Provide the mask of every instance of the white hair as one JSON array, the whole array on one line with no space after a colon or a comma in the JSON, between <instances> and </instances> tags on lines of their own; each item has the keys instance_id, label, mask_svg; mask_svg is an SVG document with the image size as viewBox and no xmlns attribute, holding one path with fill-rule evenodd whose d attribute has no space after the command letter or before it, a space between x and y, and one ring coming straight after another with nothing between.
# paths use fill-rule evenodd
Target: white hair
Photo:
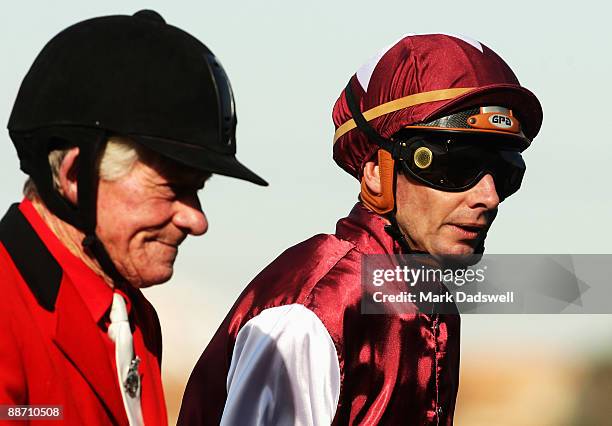
<instances>
[{"instance_id":1,"label":"white hair","mask_svg":"<svg viewBox=\"0 0 612 426\"><path fill-rule=\"evenodd\" d=\"M99 174L100 178L108 181L114 181L129 173L137 160L142 160L145 153L143 149L129 138L117 136L112 136L109 139L100 157L99 166ZM49 154L48 157L52 175L54 189L61 193L61 187L59 179L59 171L62 163L66 155L73 147L52 150ZM35 184L29 177L24 185L23 192L26 198L31 200L38 197L38 192Z\"/></svg>"}]
</instances>

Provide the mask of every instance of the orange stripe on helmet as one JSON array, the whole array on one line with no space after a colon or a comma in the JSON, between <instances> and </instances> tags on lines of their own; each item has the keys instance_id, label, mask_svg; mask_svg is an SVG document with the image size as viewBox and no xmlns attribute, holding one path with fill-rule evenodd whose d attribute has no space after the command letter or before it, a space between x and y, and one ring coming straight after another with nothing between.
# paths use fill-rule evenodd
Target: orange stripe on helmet
<instances>
[{"instance_id":1,"label":"orange stripe on helmet","mask_svg":"<svg viewBox=\"0 0 612 426\"><path fill-rule=\"evenodd\" d=\"M364 118L369 121L387 114L416 105L425 103L452 99L475 89L476 88L451 88L419 93L407 96L384 103L362 113ZM342 136L357 126L353 118L339 126L334 135L334 143Z\"/></svg>"}]
</instances>

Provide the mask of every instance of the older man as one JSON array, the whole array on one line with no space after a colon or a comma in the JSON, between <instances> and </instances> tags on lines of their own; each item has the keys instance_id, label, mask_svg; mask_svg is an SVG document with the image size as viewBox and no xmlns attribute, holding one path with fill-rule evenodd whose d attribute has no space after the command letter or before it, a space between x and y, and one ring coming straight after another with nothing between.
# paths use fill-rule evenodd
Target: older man
<instances>
[{"instance_id":1,"label":"older man","mask_svg":"<svg viewBox=\"0 0 612 426\"><path fill-rule=\"evenodd\" d=\"M43 48L21 85L8 126L24 171L29 175L23 201L11 207L0 223L0 401L2 418L20 420L39 414L52 419L62 415L65 424L79 425L166 425L167 418L160 375L162 344L158 317L139 289L169 280L180 243L189 235L202 235L208 226L196 194L213 172L266 185L264 181L236 160L234 101L229 81L215 56L196 38L168 24L154 11L141 11L132 16L107 16L81 22L59 33ZM15 405L55 405L46 411L18 411Z\"/></svg>"},{"instance_id":2,"label":"older man","mask_svg":"<svg viewBox=\"0 0 612 426\"><path fill-rule=\"evenodd\" d=\"M347 218L339 220L335 235L318 235L286 251L248 285L207 347L191 375L183 401L179 424L273 425L374 424L452 424L459 377L459 316L414 310L385 315L366 315L362 310L361 266L366 255L425 252L440 260L452 255L463 256L484 251L484 240L501 201L519 188L525 167L520 154L538 133L543 115L537 98L521 86L511 70L491 49L472 39L437 34L404 37L358 70L334 106L334 160L361 183L360 199Z\"/></svg>"}]
</instances>

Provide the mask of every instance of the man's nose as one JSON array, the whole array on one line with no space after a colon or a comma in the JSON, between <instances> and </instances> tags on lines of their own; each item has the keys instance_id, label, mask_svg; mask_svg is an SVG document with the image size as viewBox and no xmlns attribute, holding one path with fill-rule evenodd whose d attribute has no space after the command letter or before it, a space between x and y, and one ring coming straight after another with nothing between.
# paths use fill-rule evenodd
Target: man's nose
<instances>
[{"instance_id":1,"label":"man's nose","mask_svg":"<svg viewBox=\"0 0 612 426\"><path fill-rule=\"evenodd\" d=\"M492 210L497 208L500 202L500 198L496 189L494 180L491 174L487 174L482 177L478 183L468 191L469 193L468 203L470 207L475 208L480 207L484 207L488 210Z\"/></svg>"},{"instance_id":2,"label":"man's nose","mask_svg":"<svg viewBox=\"0 0 612 426\"><path fill-rule=\"evenodd\" d=\"M176 201L176 212L173 218L173 222L175 225L189 234L197 236L205 233L208 228L208 221L202 209L197 195L190 197L185 197Z\"/></svg>"}]
</instances>

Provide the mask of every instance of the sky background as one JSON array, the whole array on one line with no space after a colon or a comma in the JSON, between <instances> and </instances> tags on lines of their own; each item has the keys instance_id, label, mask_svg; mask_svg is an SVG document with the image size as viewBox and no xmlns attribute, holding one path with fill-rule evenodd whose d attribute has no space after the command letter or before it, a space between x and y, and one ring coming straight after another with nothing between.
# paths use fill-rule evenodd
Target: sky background
<instances>
[{"instance_id":1,"label":"sky background","mask_svg":"<svg viewBox=\"0 0 612 426\"><path fill-rule=\"evenodd\" d=\"M168 22L187 31L204 42L220 59L233 84L238 114L238 158L270 182L268 189L215 175L200 196L211 227L204 237L187 239L181 248L172 281L144 292L158 310L164 334L164 374L185 380L199 355L244 286L284 249L318 233L333 233L336 220L348 214L358 194L358 182L335 165L331 157L333 131L331 107L353 73L376 52L406 33L455 33L469 36L492 48L509 63L523 85L537 94L545 111L542 131L524 156L528 167L521 191L503 203L487 241L487 253L610 253L612 205L610 178L612 151L609 123L610 78L612 74L610 7L607 2L590 0L569 3L525 1L480 3L450 2L267 1L249 2L112 1L100 2L66 1L44 2L23 1L4 6L0 28L0 123L6 125L20 82L43 45L55 34L77 21L100 15L133 13L142 8L156 9ZM612 349L612 316L601 315L471 316L463 317L462 338L462 361L488 353L511 353L517 358L537 353L561 353L576 364ZM7 132L0 140L0 203L4 209L21 198L23 176Z\"/></svg>"}]
</instances>

